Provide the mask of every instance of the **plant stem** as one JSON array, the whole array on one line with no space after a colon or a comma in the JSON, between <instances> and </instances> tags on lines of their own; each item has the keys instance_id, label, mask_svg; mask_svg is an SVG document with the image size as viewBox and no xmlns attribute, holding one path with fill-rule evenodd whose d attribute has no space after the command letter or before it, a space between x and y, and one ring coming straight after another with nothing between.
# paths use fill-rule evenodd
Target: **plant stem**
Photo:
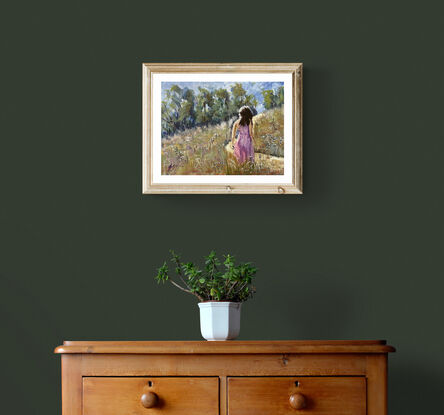
<instances>
[{"instance_id":1,"label":"plant stem","mask_svg":"<svg viewBox=\"0 0 444 415\"><path fill-rule=\"evenodd\" d=\"M185 281L181 274L178 274L180 279L181 279L182 282L189 290L190 288L186 282Z\"/></svg>"},{"instance_id":2,"label":"plant stem","mask_svg":"<svg viewBox=\"0 0 444 415\"><path fill-rule=\"evenodd\" d=\"M187 288L188 290L191 290L187 283L185 281L182 275L182 265L178 257L174 255L174 259L176 264L176 272L182 282ZM190 292L192 291L188 291Z\"/></svg>"},{"instance_id":3,"label":"plant stem","mask_svg":"<svg viewBox=\"0 0 444 415\"><path fill-rule=\"evenodd\" d=\"M181 290L187 293L191 294L195 296L202 302L204 301L202 297L188 289L186 289L175 282L173 280L169 279L170 282L175 286Z\"/></svg>"},{"instance_id":4,"label":"plant stem","mask_svg":"<svg viewBox=\"0 0 444 415\"><path fill-rule=\"evenodd\" d=\"M230 287L229 291L228 291L226 296L229 297L229 295L234 287L235 287L238 282L237 280L236 283L235 281L231 287Z\"/></svg>"},{"instance_id":5,"label":"plant stem","mask_svg":"<svg viewBox=\"0 0 444 415\"><path fill-rule=\"evenodd\" d=\"M212 263L212 267L211 278L212 284L214 280L214 273L216 268L215 264L215 260L213 258ZM210 298L213 299L213 296L211 294L211 289L210 291Z\"/></svg>"},{"instance_id":6,"label":"plant stem","mask_svg":"<svg viewBox=\"0 0 444 415\"><path fill-rule=\"evenodd\" d=\"M248 285L248 282L246 282L239 288L239 291L240 293L243 289L244 288Z\"/></svg>"}]
</instances>

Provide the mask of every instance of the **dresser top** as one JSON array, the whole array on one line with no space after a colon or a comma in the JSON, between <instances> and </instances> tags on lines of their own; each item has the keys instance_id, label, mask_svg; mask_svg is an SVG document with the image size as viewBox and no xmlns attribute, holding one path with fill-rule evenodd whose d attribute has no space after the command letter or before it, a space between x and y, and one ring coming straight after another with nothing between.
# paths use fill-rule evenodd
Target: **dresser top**
<instances>
[{"instance_id":1,"label":"dresser top","mask_svg":"<svg viewBox=\"0 0 444 415\"><path fill-rule=\"evenodd\" d=\"M287 354L296 353L300 354L333 353L387 353L396 351L393 347L386 344L386 340L308 340L294 340L290 341L64 341L63 345L56 348L54 352L58 354Z\"/></svg>"}]
</instances>

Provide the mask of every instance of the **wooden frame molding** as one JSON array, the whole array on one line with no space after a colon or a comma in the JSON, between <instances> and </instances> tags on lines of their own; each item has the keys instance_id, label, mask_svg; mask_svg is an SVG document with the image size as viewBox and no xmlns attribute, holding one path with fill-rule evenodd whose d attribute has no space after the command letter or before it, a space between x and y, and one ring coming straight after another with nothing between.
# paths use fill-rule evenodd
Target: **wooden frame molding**
<instances>
[{"instance_id":1,"label":"wooden frame molding","mask_svg":"<svg viewBox=\"0 0 444 415\"><path fill-rule=\"evenodd\" d=\"M303 67L302 63L143 63L142 70L142 80L143 90L142 94L143 134L143 150L142 155L143 174L142 181L144 194L173 194L177 193L196 194L302 194L302 71ZM274 184L232 183L212 184L196 183L191 184L179 183L163 184L153 183L153 168L152 164L153 150L153 112L152 75L158 73L231 73L286 73L292 75L292 155L292 165L291 183Z\"/></svg>"}]
</instances>

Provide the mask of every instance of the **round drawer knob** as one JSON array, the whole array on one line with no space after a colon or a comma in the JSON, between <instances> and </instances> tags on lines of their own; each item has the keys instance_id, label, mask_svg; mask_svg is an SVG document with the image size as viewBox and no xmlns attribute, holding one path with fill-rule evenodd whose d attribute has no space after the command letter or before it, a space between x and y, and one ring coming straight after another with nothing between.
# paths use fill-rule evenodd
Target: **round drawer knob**
<instances>
[{"instance_id":1,"label":"round drawer knob","mask_svg":"<svg viewBox=\"0 0 444 415\"><path fill-rule=\"evenodd\" d=\"M302 409L306 407L306 399L304 395L300 393L295 393L290 396L289 400L291 407L298 410Z\"/></svg>"},{"instance_id":2,"label":"round drawer knob","mask_svg":"<svg viewBox=\"0 0 444 415\"><path fill-rule=\"evenodd\" d=\"M142 405L146 408L151 408L155 407L158 403L158 396L153 392L147 392L149 393L144 393L141 397L141 401Z\"/></svg>"}]
</instances>

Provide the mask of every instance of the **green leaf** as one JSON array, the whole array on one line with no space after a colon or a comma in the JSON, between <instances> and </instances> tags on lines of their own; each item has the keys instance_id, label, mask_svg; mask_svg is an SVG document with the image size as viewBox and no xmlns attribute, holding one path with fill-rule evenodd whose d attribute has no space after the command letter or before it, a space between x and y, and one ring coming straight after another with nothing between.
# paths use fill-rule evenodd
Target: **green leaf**
<instances>
[{"instance_id":1,"label":"green leaf","mask_svg":"<svg viewBox=\"0 0 444 415\"><path fill-rule=\"evenodd\" d=\"M204 257L205 267L203 271L196 266L191 262L182 262L181 257L171 250L172 259L174 266L173 270L176 271L177 280L173 281L173 277L169 275L169 270L166 261L157 271L157 275L154 277L157 283L164 283L171 279L172 281L181 285L185 284L190 292L194 293L202 300L245 301L255 293L255 288L251 285L256 274L257 270L251 262L236 264L234 258L229 254L223 256L224 273L217 268L222 264L215 252L211 251L209 255Z\"/></svg>"}]
</instances>

